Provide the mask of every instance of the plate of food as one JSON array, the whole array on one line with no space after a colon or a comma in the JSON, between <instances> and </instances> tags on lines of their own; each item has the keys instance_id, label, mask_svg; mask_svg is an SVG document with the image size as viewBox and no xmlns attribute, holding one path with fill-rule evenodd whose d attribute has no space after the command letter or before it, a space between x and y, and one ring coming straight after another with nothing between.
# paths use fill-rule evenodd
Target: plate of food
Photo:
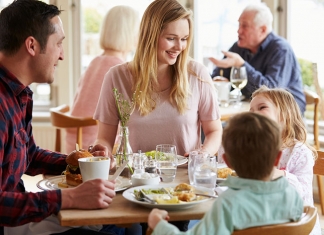
<instances>
[{"instance_id":1,"label":"plate of food","mask_svg":"<svg viewBox=\"0 0 324 235\"><path fill-rule=\"evenodd\" d=\"M228 175L235 176L236 176L236 175L235 171L228 167L227 166L226 164L222 165L218 164L217 171L217 183L219 183L227 179Z\"/></svg>"},{"instance_id":2,"label":"plate of food","mask_svg":"<svg viewBox=\"0 0 324 235\"><path fill-rule=\"evenodd\" d=\"M55 176L48 178L42 180L37 183L37 187L43 190L54 190L61 189L77 187L72 185L67 184L65 175L58 175L60 176ZM116 192L124 190L131 186L131 181L127 178L126 178L119 176L116 180L115 190Z\"/></svg>"},{"instance_id":3,"label":"plate of food","mask_svg":"<svg viewBox=\"0 0 324 235\"><path fill-rule=\"evenodd\" d=\"M177 155L178 163L177 165L180 166L178 165L182 165L188 162L188 158L180 155ZM152 157L152 159L156 159L155 158L156 151L154 150L146 152L145 151L145 155L148 157Z\"/></svg>"},{"instance_id":4,"label":"plate of food","mask_svg":"<svg viewBox=\"0 0 324 235\"><path fill-rule=\"evenodd\" d=\"M177 184L155 185L147 185L130 188L124 191L122 195L126 199L137 204L150 208L156 208L168 210L177 210L186 209L207 201L215 197L215 192L211 189L204 188L200 187L196 187L183 183L181 184ZM148 199L144 199L143 197L148 197Z\"/></svg>"}]
</instances>

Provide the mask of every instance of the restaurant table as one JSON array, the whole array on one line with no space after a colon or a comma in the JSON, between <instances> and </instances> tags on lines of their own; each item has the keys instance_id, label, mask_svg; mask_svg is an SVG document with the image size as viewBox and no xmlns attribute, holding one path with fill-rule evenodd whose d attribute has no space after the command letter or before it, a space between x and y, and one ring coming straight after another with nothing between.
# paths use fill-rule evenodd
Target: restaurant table
<instances>
[{"instance_id":1,"label":"restaurant table","mask_svg":"<svg viewBox=\"0 0 324 235\"><path fill-rule=\"evenodd\" d=\"M221 121L226 121L236 114L249 111L249 106L250 102L246 101L242 101L242 105L239 107L235 107L234 104L231 104L227 107L220 107Z\"/></svg>"},{"instance_id":2,"label":"restaurant table","mask_svg":"<svg viewBox=\"0 0 324 235\"><path fill-rule=\"evenodd\" d=\"M110 206L105 209L90 210L72 209L67 209L61 210L58 214L58 218L62 226L77 226L88 225L109 224L113 224L126 227L133 223L146 223L151 209L127 200L122 196L122 192L117 192ZM216 198L211 198L192 207L175 211L168 211L170 217L170 221L192 220L201 219L207 211L211 208ZM187 164L178 166L175 180L171 184L188 183ZM171 183L159 182L161 186Z\"/></svg>"}]
</instances>

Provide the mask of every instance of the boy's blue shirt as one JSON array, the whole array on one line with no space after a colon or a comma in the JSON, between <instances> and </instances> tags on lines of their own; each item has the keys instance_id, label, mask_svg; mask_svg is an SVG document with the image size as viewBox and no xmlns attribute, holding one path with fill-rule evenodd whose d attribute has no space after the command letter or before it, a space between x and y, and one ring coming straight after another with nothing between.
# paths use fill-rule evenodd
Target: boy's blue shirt
<instances>
[{"instance_id":1,"label":"boy's blue shirt","mask_svg":"<svg viewBox=\"0 0 324 235\"><path fill-rule=\"evenodd\" d=\"M153 234L201 234L230 235L233 231L255 226L283 223L300 220L303 210L303 200L295 189L288 182L284 177L279 178L273 181L264 181L245 179L237 177L230 177L221 184L229 188L221 194L215 201L211 210L206 213L203 219L190 230L186 232L180 232L176 227L164 220L160 221L154 230Z\"/></svg>"}]
</instances>

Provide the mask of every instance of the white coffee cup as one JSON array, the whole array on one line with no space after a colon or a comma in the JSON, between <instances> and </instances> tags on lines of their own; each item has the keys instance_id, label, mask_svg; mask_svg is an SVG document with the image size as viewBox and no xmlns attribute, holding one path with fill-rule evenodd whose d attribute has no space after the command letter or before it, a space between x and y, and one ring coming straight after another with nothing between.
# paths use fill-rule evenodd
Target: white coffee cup
<instances>
[{"instance_id":1,"label":"white coffee cup","mask_svg":"<svg viewBox=\"0 0 324 235\"><path fill-rule=\"evenodd\" d=\"M79 158L78 160L81 173L83 182L90 180L99 178L101 179L108 180L109 175L110 163L110 158L106 157L90 157L88 158Z\"/></svg>"}]
</instances>

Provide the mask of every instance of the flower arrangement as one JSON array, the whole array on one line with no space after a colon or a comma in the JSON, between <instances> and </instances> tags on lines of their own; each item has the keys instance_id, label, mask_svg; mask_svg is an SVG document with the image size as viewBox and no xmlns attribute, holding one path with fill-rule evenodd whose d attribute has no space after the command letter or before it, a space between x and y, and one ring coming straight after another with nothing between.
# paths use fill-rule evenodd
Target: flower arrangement
<instances>
[{"instance_id":1,"label":"flower arrangement","mask_svg":"<svg viewBox=\"0 0 324 235\"><path fill-rule=\"evenodd\" d=\"M120 94L116 88L113 88L114 95L118 111L118 113L121 124L122 127L126 127L127 123L129 120L130 116L134 110L135 106L135 93L134 93L132 98L131 101L126 100L121 93Z\"/></svg>"},{"instance_id":2,"label":"flower arrangement","mask_svg":"<svg viewBox=\"0 0 324 235\"><path fill-rule=\"evenodd\" d=\"M117 165L121 165L124 159L125 160L129 160L128 155L132 154L132 150L128 140L128 131L127 124L130 118L130 116L133 112L135 108L135 92L132 97L131 101L126 100L121 93L119 93L117 89L113 87L113 91L116 103L118 114L119 117L122 130L122 137L121 142L116 154ZM133 174L133 170L132 168L128 163L128 167L131 173L132 174Z\"/></svg>"}]
</instances>

